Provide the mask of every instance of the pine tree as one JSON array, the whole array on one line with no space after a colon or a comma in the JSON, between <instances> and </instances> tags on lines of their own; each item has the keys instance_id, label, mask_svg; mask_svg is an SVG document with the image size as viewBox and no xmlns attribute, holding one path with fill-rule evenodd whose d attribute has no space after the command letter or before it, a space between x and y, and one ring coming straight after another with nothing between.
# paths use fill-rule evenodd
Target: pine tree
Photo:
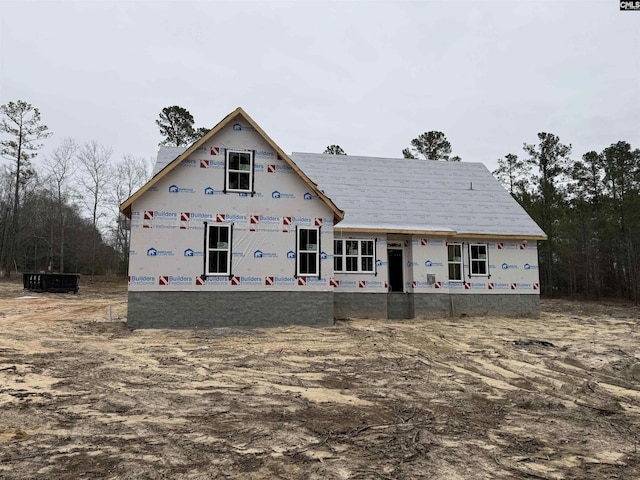
<instances>
[{"instance_id":1,"label":"pine tree","mask_svg":"<svg viewBox=\"0 0 640 480\"><path fill-rule=\"evenodd\" d=\"M437 131L430 131L419 135L419 136L411 141L411 147L403 149L403 157L411 159L420 158L421 155L423 159L431 160L460 161L460 156L451 157L452 148L450 143L447 139L443 132Z\"/></svg>"},{"instance_id":2,"label":"pine tree","mask_svg":"<svg viewBox=\"0 0 640 480\"><path fill-rule=\"evenodd\" d=\"M13 173L14 183L13 203L10 224L5 224L3 233L2 250L0 254L0 267L9 277L15 251L20 239L19 205L21 188L29 178L35 174L30 161L35 156L42 145L39 141L48 138L52 134L46 125L42 124L39 110L26 102L20 100L0 106L0 112L2 119L0 126L0 133L6 134L10 138L0 140L0 155L15 162L15 169Z\"/></svg>"}]
</instances>

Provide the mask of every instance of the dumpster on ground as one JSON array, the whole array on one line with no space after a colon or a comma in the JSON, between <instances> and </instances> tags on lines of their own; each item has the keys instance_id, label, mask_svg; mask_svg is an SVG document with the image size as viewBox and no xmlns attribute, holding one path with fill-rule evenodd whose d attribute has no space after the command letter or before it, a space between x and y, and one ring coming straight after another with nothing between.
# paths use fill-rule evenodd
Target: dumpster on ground
<instances>
[{"instance_id":1,"label":"dumpster on ground","mask_svg":"<svg viewBox=\"0 0 640 480\"><path fill-rule=\"evenodd\" d=\"M24 289L35 292L65 293L70 292L77 293L79 289L79 274L65 274L43 273L23 273L23 283Z\"/></svg>"}]
</instances>

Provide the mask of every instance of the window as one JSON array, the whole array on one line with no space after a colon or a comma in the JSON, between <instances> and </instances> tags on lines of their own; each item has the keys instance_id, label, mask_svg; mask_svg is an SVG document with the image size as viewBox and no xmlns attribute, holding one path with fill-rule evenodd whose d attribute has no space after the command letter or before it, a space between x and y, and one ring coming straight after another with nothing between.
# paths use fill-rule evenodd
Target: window
<instances>
[{"instance_id":1,"label":"window","mask_svg":"<svg viewBox=\"0 0 640 480\"><path fill-rule=\"evenodd\" d=\"M448 244L448 277L450 281L463 281L462 251L462 244Z\"/></svg>"},{"instance_id":2,"label":"window","mask_svg":"<svg viewBox=\"0 0 640 480\"><path fill-rule=\"evenodd\" d=\"M205 224L206 232L205 275L217 276L231 275L231 240L232 236L231 225L227 225Z\"/></svg>"},{"instance_id":3,"label":"window","mask_svg":"<svg viewBox=\"0 0 640 480\"><path fill-rule=\"evenodd\" d=\"M341 272L374 273L375 263L375 244L373 240L366 240L340 239L334 241L334 272Z\"/></svg>"},{"instance_id":4,"label":"window","mask_svg":"<svg viewBox=\"0 0 640 480\"><path fill-rule=\"evenodd\" d=\"M470 274L480 276L484 275L488 275L488 269L487 246L486 244L470 244Z\"/></svg>"},{"instance_id":5,"label":"window","mask_svg":"<svg viewBox=\"0 0 640 480\"><path fill-rule=\"evenodd\" d=\"M334 272L339 272L343 271L344 258L343 257L343 246L344 244L342 240L334 240Z\"/></svg>"},{"instance_id":6,"label":"window","mask_svg":"<svg viewBox=\"0 0 640 480\"><path fill-rule=\"evenodd\" d=\"M297 270L296 272L298 276L320 276L319 261L319 228L297 228Z\"/></svg>"},{"instance_id":7,"label":"window","mask_svg":"<svg viewBox=\"0 0 640 480\"><path fill-rule=\"evenodd\" d=\"M247 151L242 151L226 150L226 191L237 192L246 192L251 193L253 190L253 152Z\"/></svg>"}]
</instances>

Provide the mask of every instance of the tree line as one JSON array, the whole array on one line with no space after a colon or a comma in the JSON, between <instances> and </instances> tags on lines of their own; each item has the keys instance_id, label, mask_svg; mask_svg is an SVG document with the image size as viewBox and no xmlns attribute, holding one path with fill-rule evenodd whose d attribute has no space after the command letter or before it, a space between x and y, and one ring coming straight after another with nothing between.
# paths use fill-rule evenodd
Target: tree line
<instances>
[{"instance_id":1,"label":"tree line","mask_svg":"<svg viewBox=\"0 0 640 480\"><path fill-rule=\"evenodd\" d=\"M592 151L583 154L580 159L571 159L571 145L562 144L557 136L550 133L540 132L537 144L523 144L524 159L512 153L498 160L498 167L493 173L546 233L549 238L539 246L541 283L542 293L548 296L559 295L582 296L588 298L614 297L628 299L638 302L640 298L640 150L623 141L615 142L600 152Z\"/></svg>"},{"instance_id":2,"label":"tree line","mask_svg":"<svg viewBox=\"0 0 640 480\"><path fill-rule=\"evenodd\" d=\"M118 161L112 161L112 149L94 140L80 143L71 138L64 138L36 167L32 161L43 144L52 134L42 121L39 110L26 102L20 100L0 106L0 155L10 162L0 167L0 277L10 277L12 272L75 272L93 275L114 272L125 274L128 268L129 230L128 220L119 213L118 206L148 179L148 163L143 159L126 155Z\"/></svg>"}]
</instances>

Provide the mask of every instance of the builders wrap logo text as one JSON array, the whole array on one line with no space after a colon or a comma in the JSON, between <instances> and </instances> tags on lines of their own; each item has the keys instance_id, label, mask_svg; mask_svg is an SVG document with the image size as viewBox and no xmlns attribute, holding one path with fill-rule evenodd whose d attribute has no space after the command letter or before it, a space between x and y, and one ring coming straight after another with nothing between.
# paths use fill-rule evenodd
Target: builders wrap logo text
<instances>
[{"instance_id":1,"label":"builders wrap logo text","mask_svg":"<svg viewBox=\"0 0 640 480\"><path fill-rule=\"evenodd\" d=\"M174 256L174 252L169 250L159 250L153 247L152 247L148 249L146 255L150 257L169 256Z\"/></svg>"},{"instance_id":2,"label":"builders wrap logo text","mask_svg":"<svg viewBox=\"0 0 640 480\"><path fill-rule=\"evenodd\" d=\"M278 257L277 253L273 252L265 252L259 249L254 251L253 256L255 258L276 258Z\"/></svg>"},{"instance_id":3,"label":"builders wrap logo text","mask_svg":"<svg viewBox=\"0 0 640 480\"><path fill-rule=\"evenodd\" d=\"M193 277L180 275L165 275L159 277L158 284L162 286L171 285L188 285L192 284L194 280Z\"/></svg>"},{"instance_id":4,"label":"builders wrap logo text","mask_svg":"<svg viewBox=\"0 0 640 480\"><path fill-rule=\"evenodd\" d=\"M145 211L144 214L145 219L151 218L152 219L177 218L177 212L163 211L159 211L155 210L153 211Z\"/></svg>"},{"instance_id":5,"label":"builders wrap logo text","mask_svg":"<svg viewBox=\"0 0 640 480\"><path fill-rule=\"evenodd\" d=\"M144 275L140 276L132 275L128 277L128 281L129 285L155 285L156 281L156 277L154 276L148 276Z\"/></svg>"},{"instance_id":6,"label":"builders wrap logo text","mask_svg":"<svg viewBox=\"0 0 640 480\"><path fill-rule=\"evenodd\" d=\"M289 193L284 193L277 190L273 191L271 195L273 199L291 199L296 198L295 194Z\"/></svg>"},{"instance_id":7,"label":"builders wrap logo text","mask_svg":"<svg viewBox=\"0 0 640 480\"><path fill-rule=\"evenodd\" d=\"M183 194L183 193L192 194L196 191L192 188L181 188L174 184L170 186L168 190L169 190L170 193L176 193Z\"/></svg>"}]
</instances>

